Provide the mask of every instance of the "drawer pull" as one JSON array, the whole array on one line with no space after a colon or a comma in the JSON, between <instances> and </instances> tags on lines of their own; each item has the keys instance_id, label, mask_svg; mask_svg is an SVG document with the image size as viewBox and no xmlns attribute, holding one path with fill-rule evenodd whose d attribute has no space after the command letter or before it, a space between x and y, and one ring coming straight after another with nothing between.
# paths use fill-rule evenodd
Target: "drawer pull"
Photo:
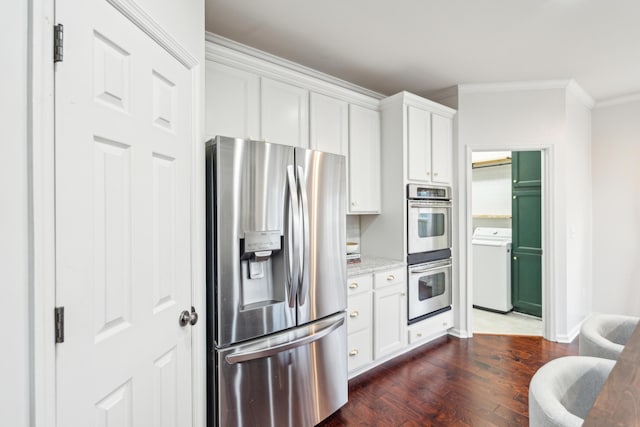
<instances>
[{"instance_id":1,"label":"drawer pull","mask_svg":"<svg viewBox=\"0 0 640 427\"><path fill-rule=\"evenodd\" d=\"M359 287L358 283L354 282L353 284L352 282L349 286L350 289L357 289Z\"/></svg>"},{"instance_id":2,"label":"drawer pull","mask_svg":"<svg viewBox=\"0 0 640 427\"><path fill-rule=\"evenodd\" d=\"M359 350L358 349L354 349L350 351L349 354L350 357L354 357L358 355L359 354Z\"/></svg>"},{"instance_id":3,"label":"drawer pull","mask_svg":"<svg viewBox=\"0 0 640 427\"><path fill-rule=\"evenodd\" d=\"M422 333L421 332L417 332L416 335L418 337L422 337Z\"/></svg>"},{"instance_id":4,"label":"drawer pull","mask_svg":"<svg viewBox=\"0 0 640 427\"><path fill-rule=\"evenodd\" d=\"M350 313L350 317L352 318L355 318L359 316L359 312L358 311L354 311Z\"/></svg>"},{"instance_id":5,"label":"drawer pull","mask_svg":"<svg viewBox=\"0 0 640 427\"><path fill-rule=\"evenodd\" d=\"M387 281L391 281L395 279L395 276L393 275L388 275L387 277Z\"/></svg>"}]
</instances>

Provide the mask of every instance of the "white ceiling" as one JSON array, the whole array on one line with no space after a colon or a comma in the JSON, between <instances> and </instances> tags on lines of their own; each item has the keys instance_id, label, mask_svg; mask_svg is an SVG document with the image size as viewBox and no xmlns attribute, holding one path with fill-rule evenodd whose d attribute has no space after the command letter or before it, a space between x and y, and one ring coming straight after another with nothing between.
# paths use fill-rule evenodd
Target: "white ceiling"
<instances>
[{"instance_id":1,"label":"white ceiling","mask_svg":"<svg viewBox=\"0 0 640 427\"><path fill-rule=\"evenodd\" d=\"M206 30L387 95L406 90L424 96L457 84L561 79L574 78L596 101L640 92L640 1L636 0L206 0Z\"/></svg>"}]
</instances>

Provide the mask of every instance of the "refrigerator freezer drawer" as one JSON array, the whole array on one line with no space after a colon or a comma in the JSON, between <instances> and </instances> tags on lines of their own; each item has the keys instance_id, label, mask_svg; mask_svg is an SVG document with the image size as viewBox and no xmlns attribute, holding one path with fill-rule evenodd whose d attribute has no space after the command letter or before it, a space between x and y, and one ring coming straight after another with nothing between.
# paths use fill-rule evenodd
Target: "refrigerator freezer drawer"
<instances>
[{"instance_id":1,"label":"refrigerator freezer drawer","mask_svg":"<svg viewBox=\"0 0 640 427\"><path fill-rule=\"evenodd\" d=\"M214 426L314 426L346 403L348 390L347 373L346 318L344 312L316 322L265 338L214 352L217 389L217 405Z\"/></svg>"}]
</instances>

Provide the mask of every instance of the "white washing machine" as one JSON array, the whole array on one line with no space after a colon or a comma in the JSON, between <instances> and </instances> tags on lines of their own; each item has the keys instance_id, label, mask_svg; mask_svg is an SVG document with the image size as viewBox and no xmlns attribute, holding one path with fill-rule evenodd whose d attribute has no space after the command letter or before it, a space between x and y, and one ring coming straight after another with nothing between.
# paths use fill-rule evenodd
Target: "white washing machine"
<instances>
[{"instance_id":1,"label":"white washing machine","mask_svg":"<svg viewBox=\"0 0 640 427\"><path fill-rule=\"evenodd\" d=\"M477 227L474 232L472 241L473 255L473 306L503 313L512 311L511 296L511 246L512 236L510 228Z\"/></svg>"}]
</instances>

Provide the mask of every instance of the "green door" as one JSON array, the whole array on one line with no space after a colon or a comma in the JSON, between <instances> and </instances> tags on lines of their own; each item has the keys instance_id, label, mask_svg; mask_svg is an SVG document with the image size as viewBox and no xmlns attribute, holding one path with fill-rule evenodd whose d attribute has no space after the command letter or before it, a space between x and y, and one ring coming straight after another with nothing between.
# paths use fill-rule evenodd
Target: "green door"
<instances>
[{"instance_id":1,"label":"green door","mask_svg":"<svg viewBox=\"0 0 640 427\"><path fill-rule=\"evenodd\" d=\"M541 240L541 152L512 152L512 159L512 302L515 311L529 314L540 317L542 313L541 281L542 277L541 270L542 251Z\"/></svg>"}]
</instances>

